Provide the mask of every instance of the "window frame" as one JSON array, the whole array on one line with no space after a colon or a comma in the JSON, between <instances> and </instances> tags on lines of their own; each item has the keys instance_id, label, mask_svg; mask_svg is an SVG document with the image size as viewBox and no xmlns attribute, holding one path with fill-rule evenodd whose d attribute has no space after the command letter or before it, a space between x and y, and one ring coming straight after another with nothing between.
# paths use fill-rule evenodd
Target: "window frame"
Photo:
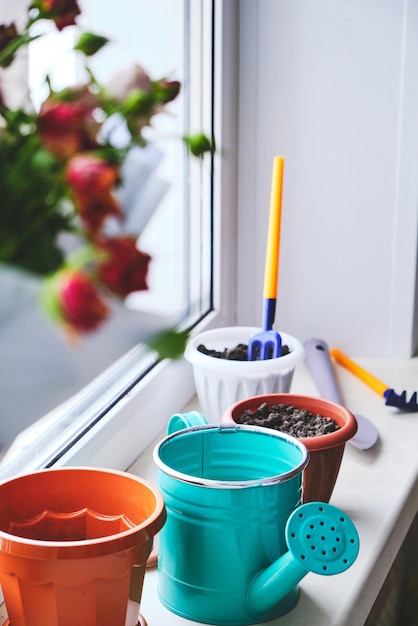
<instances>
[{"instance_id":1,"label":"window frame","mask_svg":"<svg viewBox=\"0 0 418 626\"><path fill-rule=\"evenodd\" d=\"M214 71L213 128L218 148L214 157L213 172L213 222L212 226L213 252L213 309L195 326L193 334L205 329L234 323L235 315L234 277L235 273L235 213L236 135L237 17L238 3L234 0L214 0L214 36L213 65ZM90 431L53 464L57 466L74 465L104 466L122 470L128 468L163 430L170 415L181 410L191 399L195 393L192 367L183 358L175 361L164 360L151 369Z\"/></svg>"},{"instance_id":2,"label":"window frame","mask_svg":"<svg viewBox=\"0 0 418 626\"><path fill-rule=\"evenodd\" d=\"M123 470L129 467L164 428L169 415L182 409L195 393L192 368L183 358L175 361L165 360L155 364L149 354L149 367L144 374L126 367L130 354L116 364L125 380L122 391L109 400L106 409L97 413L97 417L91 421L85 420L82 413L73 420L70 439L67 432L59 433L62 428L62 411L54 411L41 420L28 434L22 433L19 454L0 471L0 478L45 467L73 465L98 466ZM207 3L213 1L214 46L212 51L213 77L213 100L212 123L218 149L213 158L212 197L213 204L212 231L212 309L196 326L193 332L199 332L205 328L233 324L235 295L231 285L235 285L235 213L236 133L237 19L238 3L234 0L201 0ZM82 406L81 399L92 401L96 387L94 381L66 404L67 414L72 405ZM50 437L55 428L57 436ZM144 349L138 346L132 351Z\"/></svg>"}]
</instances>

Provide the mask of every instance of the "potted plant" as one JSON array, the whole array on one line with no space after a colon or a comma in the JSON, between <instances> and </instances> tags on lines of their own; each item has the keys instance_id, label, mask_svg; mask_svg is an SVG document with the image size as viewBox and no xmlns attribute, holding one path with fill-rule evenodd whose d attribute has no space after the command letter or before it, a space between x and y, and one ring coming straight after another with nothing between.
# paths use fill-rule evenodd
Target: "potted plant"
<instances>
[{"instance_id":1,"label":"potted plant","mask_svg":"<svg viewBox=\"0 0 418 626\"><path fill-rule=\"evenodd\" d=\"M223 327L206 331L193 337L188 341L185 352L185 358L192 364L197 394L203 415L210 423L218 423L226 409L240 400L256 395L271 393L288 392L291 386L294 370L298 363L302 362L304 357L304 348L300 341L288 334L280 332L284 348L283 355L277 358L264 360L238 360L227 358L217 358L201 350L201 346L220 353L228 349L233 349L240 345L246 347L251 337L260 329L253 327Z\"/></svg>"},{"instance_id":2,"label":"potted plant","mask_svg":"<svg viewBox=\"0 0 418 626\"><path fill-rule=\"evenodd\" d=\"M113 310L132 292L146 290L150 256L138 240L140 233L132 214L133 206L126 200L131 194L123 193L129 183L129 173L136 151L143 151L152 136L153 120L169 109L170 103L177 98L181 88L179 81L164 77L153 78L139 63L122 70L106 85L100 84L90 67L89 60L108 44L107 38L92 32L81 32L73 50L84 66L83 83L56 91L47 77L48 94L37 110L30 101L18 106L10 98L4 77L20 59L27 46L41 35L32 28L44 22L52 23L60 32L77 24L81 11L77 0L33 0L29 3L26 23L22 27L13 22L0 24L0 186L2 197L0 212L0 268L9 274L8 283L19 270L21 283L28 276L31 288L37 280L43 309L71 340L95 331L111 318ZM199 157L212 149L211 141L200 132L183 138L191 153ZM124 142L115 141L115 128L123 130Z\"/></svg>"}]
</instances>

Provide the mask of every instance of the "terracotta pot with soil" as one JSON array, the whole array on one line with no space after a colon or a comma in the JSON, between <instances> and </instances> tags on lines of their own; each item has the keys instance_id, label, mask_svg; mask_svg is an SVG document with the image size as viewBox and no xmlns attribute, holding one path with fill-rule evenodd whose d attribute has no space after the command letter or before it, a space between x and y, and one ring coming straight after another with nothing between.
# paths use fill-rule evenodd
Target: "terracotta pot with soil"
<instances>
[{"instance_id":1,"label":"terracotta pot with soil","mask_svg":"<svg viewBox=\"0 0 418 626\"><path fill-rule=\"evenodd\" d=\"M234 404L225 411L222 418L223 423L253 424L282 431L298 438L309 449L310 459L304 472L303 485L303 502L319 501L328 502L331 497L338 475L346 443L357 432L357 423L353 414L341 405L319 398L285 393L283 394L269 394L250 397Z\"/></svg>"},{"instance_id":2,"label":"terracotta pot with soil","mask_svg":"<svg viewBox=\"0 0 418 626\"><path fill-rule=\"evenodd\" d=\"M240 400L257 395L289 392L295 367L304 359L304 349L302 343L290 335L280 332L283 346L282 356L273 359L252 361L242 360L242 346L246 347L251 337L261 329L255 327L223 327L206 331L192 338L186 347L185 358L192 364L197 394L202 413L209 423L219 423L224 412L228 407Z\"/></svg>"}]
</instances>

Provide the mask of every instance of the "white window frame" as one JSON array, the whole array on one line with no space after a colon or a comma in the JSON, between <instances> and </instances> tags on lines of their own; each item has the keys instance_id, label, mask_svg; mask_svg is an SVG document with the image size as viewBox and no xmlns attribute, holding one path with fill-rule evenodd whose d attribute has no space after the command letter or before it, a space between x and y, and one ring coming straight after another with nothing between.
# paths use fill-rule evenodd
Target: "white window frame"
<instances>
[{"instance_id":1,"label":"white window frame","mask_svg":"<svg viewBox=\"0 0 418 626\"><path fill-rule=\"evenodd\" d=\"M0 473L1 478L26 471L32 471L48 466L78 465L107 467L124 470L142 453L163 429L170 415L182 409L195 393L191 366L183 359L172 361L165 360L152 367L150 358L150 370L135 383L136 372L125 371L123 358L120 364L120 372L126 383L124 394L94 423L85 422L82 413L72 421L70 438L68 432L68 425L50 415L45 417L30 433L29 440L23 432L19 453ZM237 24L238 2L234 0L214 0L214 18L215 46L213 52L214 74L214 100L213 120L217 149L214 162L213 197L213 309L195 328L193 332L199 332L205 328L233 324L235 317L235 217L236 131ZM94 382L69 402L69 406L85 398L91 406L94 393ZM103 395L96 400L104 405Z\"/></svg>"}]
</instances>

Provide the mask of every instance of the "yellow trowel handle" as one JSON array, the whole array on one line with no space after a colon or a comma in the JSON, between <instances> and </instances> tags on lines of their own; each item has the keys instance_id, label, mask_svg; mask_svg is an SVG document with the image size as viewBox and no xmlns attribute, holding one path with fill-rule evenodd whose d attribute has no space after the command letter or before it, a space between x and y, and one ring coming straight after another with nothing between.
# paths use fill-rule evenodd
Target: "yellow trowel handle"
<instances>
[{"instance_id":1,"label":"yellow trowel handle","mask_svg":"<svg viewBox=\"0 0 418 626\"><path fill-rule=\"evenodd\" d=\"M265 299L276 299L279 269L280 242L283 185L284 163L284 158L281 156L274 156L273 165L271 191L267 242L266 251L263 297Z\"/></svg>"},{"instance_id":2,"label":"yellow trowel handle","mask_svg":"<svg viewBox=\"0 0 418 626\"><path fill-rule=\"evenodd\" d=\"M384 396L385 392L388 388L387 385L378 379L352 360L340 350L334 348L329 351L335 361L347 369L380 395Z\"/></svg>"}]
</instances>

